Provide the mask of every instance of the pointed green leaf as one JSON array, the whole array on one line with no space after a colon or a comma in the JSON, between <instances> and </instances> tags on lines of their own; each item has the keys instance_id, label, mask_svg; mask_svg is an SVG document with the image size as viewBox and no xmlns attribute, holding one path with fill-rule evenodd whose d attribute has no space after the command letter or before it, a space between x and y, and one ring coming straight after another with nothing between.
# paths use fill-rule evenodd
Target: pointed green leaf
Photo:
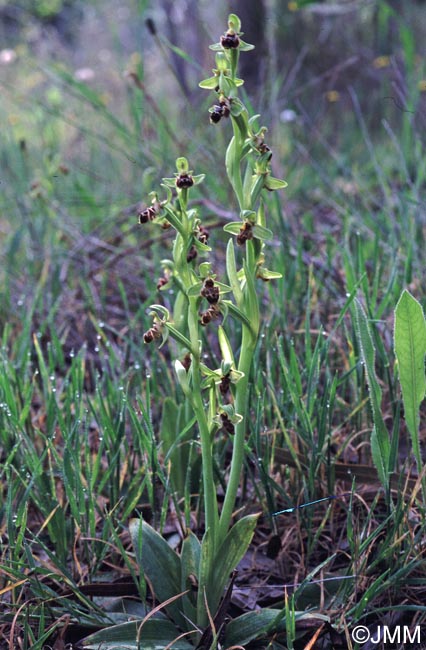
<instances>
[{"instance_id":1,"label":"pointed green leaf","mask_svg":"<svg viewBox=\"0 0 426 650\"><path fill-rule=\"evenodd\" d=\"M229 364L230 367L235 367L235 363L231 344L230 343L225 331L222 326L218 326L218 339L222 357L225 363Z\"/></svg>"},{"instance_id":2,"label":"pointed green leaf","mask_svg":"<svg viewBox=\"0 0 426 650\"><path fill-rule=\"evenodd\" d=\"M226 628L224 644L226 648L234 646L240 646L248 644L250 641L261 638L269 633L286 631L286 623L283 609L264 608L256 611L247 612L229 622ZM294 613L296 621L304 621L319 625L330 620L328 616L314 613L298 612Z\"/></svg>"},{"instance_id":3,"label":"pointed green leaf","mask_svg":"<svg viewBox=\"0 0 426 650\"><path fill-rule=\"evenodd\" d=\"M179 557L172 548L168 545L166 540L146 522L142 519L130 519L129 530L137 561L153 588L157 599L162 602L181 593L181 570ZM186 628L185 620L180 611L182 607L181 603L175 601L167 606L167 611L176 623Z\"/></svg>"},{"instance_id":4,"label":"pointed green leaf","mask_svg":"<svg viewBox=\"0 0 426 650\"><path fill-rule=\"evenodd\" d=\"M221 306L225 307L230 311L231 315L235 317L239 320L251 330L252 330L252 323L250 319L235 305L231 301L223 300Z\"/></svg>"},{"instance_id":5,"label":"pointed green leaf","mask_svg":"<svg viewBox=\"0 0 426 650\"><path fill-rule=\"evenodd\" d=\"M189 340L180 332L172 325L169 323L165 323L165 327L167 328L170 333L170 336L173 338L186 348L191 351L191 344Z\"/></svg>"},{"instance_id":6,"label":"pointed green leaf","mask_svg":"<svg viewBox=\"0 0 426 650\"><path fill-rule=\"evenodd\" d=\"M142 650L162 650L167 647L171 647L175 650L193 650L193 646L184 638L175 641L181 633L172 623L164 617L158 618L150 618L146 622L140 621L133 621L103 629L85 638L81 643L82 647L88 650L118 650Z\"/></svg>"},{"instance_id":7,"label":"pointed green leaf","mask_svg":"<svg viewBox=\"0 0 426 650\"><path fill-rule=\"evenodd\" d=\"M356 326L362 361L364 365L368 387L373 417L374 426L371 437L371 448L373 459L383 486L387 488L389 484L389 471L390 447L389 434L382 415L381 406L382 392L375 371L375 351L369 322L362 306L357 298L354 303L355 307L355 312Z\"/></svg>"},{"instance_id":8,"label":"pointed green leaf","mask_svg":"<svg viewBox=\"0 0 426 650\"><path fill-rule=\"evenodd\" d=\"M214 612L219 603L232 572L237 566L244 556L252 539L259 515L255 514L246 516L236 522L229 531L218 551L213 567L213 573L207 590L208 600Z\"/></svg>"},{"instance_id":9,"label":"pointed green leaf","mask_svg":"<svg viewBox=\"0 0 426 650\"><path fill-rule=\"evenodd\" d=\"M235 256L234 243L231 238L228 242L226 253L226 268L229 282L231 286L234 297L238 305L241 305L242 300L243 296L241 288L240 279L239 281L236 266Z\"/></svg>"},{"instance_id":10,"label":"pointed green leaf","mask_svg":"<svg viewBox=\"0 0 426 650\"><path fill-rule=\"evenodd\" d=\"M181 560L181 570L182 576L181 591L189 590L188 594L184 596L182 600L183 610L187 618L196 623L197 617L196 607L195 603L196 599L192 591L193 586L197 587L198 576L201 554L201 545L198 539L191 530L182 543Z\"/></svg>"},{"instance_id":11,"label":"pointed green leaf","mask_svg":"<svg viewBox=\"0 0 426 650\"><path fill-rule=\"evenodd\" d=\"M411 437L415 456L420 469L422 463L419 442L419 407L425 396L426 389L425 366L426 342L426 325L423 310L420 304L408 291L404 290L398 302L395 312L394 339L395 353L398 361L399 377L401 385L404 407L404 415Z\"/></svg>"}]
</instances>

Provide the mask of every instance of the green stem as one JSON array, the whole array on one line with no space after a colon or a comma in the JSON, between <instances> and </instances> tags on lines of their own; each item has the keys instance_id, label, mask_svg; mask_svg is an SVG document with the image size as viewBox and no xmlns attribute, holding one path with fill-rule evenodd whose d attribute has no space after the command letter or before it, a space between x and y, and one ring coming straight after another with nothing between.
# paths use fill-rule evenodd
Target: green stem
<instances>
[{"instance_id":1,"label":"green stem","mask_svg":"<svg viewBox=\"0 0 426 650\"><path fill-rule=\"evenodd\" d=\"M246 262L245 266L246 280L241 308L251 323L250 327L243 325L241 347L238 370L244 374L236 385L235 402L235 411L243 416L243 420L236 424L233 445L233 450L229 480L222 509L219 526L219 539L223 540L229 528L236 500L244 459L244 446L249 412L248 395L248 386L251 367L259 332L258 296L254 291L254 278L256 270L256 259L253 242L246 242Z\"/></svg>"},{"instance_id":2,"label":"green stem","mask_svg":"<svg viewBox=\"0 0 426 650\"><path fill-rule=\"evenodd\" d=\"M189 298L188 322L191 345L193 351L197 350L197 353L193 352L191 368L192 380L192 397L191 401L194 413L198 423L201 443L203 474L204 506L205 506L205 528L210 530L211 537L213 541L213 551L211 555L213 561L216 547L218 523L218 513L216 499L216 492L213 471L213 465L212 442L206 413L202 398L200 362L199 353L199 328L197 302L197 298Z\"/></svg>"},{"instance_id":3,"label":"green stem","mask_svg":"<svg viewBox=\"0 0 426 650\"><path fill-rule=\"evenodd\" d=\"M255 337L252 331L247 327L243 326L241 352L238 366L238 370L244 373L244 377L242 377L236 385L235 408L236 412L243 415L243 420L235 425L235 432L233 442L233 449L229 479L226 491L219 524L219 539L223 540L228 532L236 500L244 458L244 445L247 427L248 411L247 397L249 377L257 336Z\"/></svg>"}]
</instances>

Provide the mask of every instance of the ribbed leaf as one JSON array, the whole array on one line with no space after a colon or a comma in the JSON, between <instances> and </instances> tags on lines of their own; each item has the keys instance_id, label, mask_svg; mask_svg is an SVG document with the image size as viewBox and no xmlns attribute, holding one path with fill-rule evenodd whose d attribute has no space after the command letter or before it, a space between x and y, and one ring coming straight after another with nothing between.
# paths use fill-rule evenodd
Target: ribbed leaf
<instances>
[{"instance_id":1,"label":"ribbed leaf","mask_svg":"<svg viewBox=\"0 0 426 650\"><path fill-rule=\"evenodd\" d=\"M181 593L181 569L179 557L167 543L168 542L146 522L141 519L131 519L129 529L137 561L153 588L156 596L160 603ZM178 600L167 606L167 611L176 623L180 625L185 629L187 623L181 613L182 605Z\"/></svg>"},{"instance_id":2,"label":"ribbed leaf","mask_svg":"<svg viewBox=\"0 0 426 650\"><path fill-rule=\"evenodd\" d=\"M389 484L389 474L390 444L388 432L382 416L381 407L382 392L375 373L375 350L368 320L361 303L356 299L354 303L355 307L356 326L361 354L361 358L365 368L366 376L368 385L374 425L371 437L371 450L373 461L377 469L379 477L384 487L387 488Z\"/></svg>"},{"instance_id":3,"label":"ribbed leaf","mask_svg":"<svg viewBox=\"0 0 426 650\"><path fill-rule=\"evenodd\" d=\"M184 540L182 544L181 559L181 571L182 575L181 580L181 591L189 590L190 592L182 598L183 609L187 618L197 624L197 612L195 602L196 599L191 591L192 585L196 586L195 581L197 581L200 562L201 550L201 545L198 539L192 531L189 531L188 535Z\"/></svg>"},{"instance_id":4,"label":"ribbed leaf","mask_svg":"<svg viewBox=\"0 0 426 650\"><path fill-rule=\"evenodd\" d=\"M420 304L408 291L404 290L399 300L395 311L394 342L395 352L398 362L399 372L404 408L405 419L412 439L413 449L419 468L421 465L421 459L419 441L419 407L425 396L426 389L425 366L426 342L426 325L423 310Z\"/></svg>"},{"instance_id":5,"label":"ribbed leaf","mask_svg":"<svg viewBox=\"0 0 426 650\"><path fill-rule=\"evenodd\" d=\"M265 608L257 611L250 611L234 619L227 625L225 635L225 647L240 646L247 644L251 641L260 638L268 633L277 632L283 632L287 629L283 610L277 609L269 609ZM307 621L316 622L319 624L330 620L326 615L295 612L296 621Z\"/></svg>"},{"instance_id":6,"label":"ribbed leaf","mask_svg":"<svg viewBox=\"0 0 426 650\"><path fill-rule=\"evenodd\" d=\"M190 650L194 647L184 638L174 641L180 634L179 630L173 625L173 623L165 618L151 618L144 623L141 621L136 621L128 622L101 630L85 638L81 643L83 648L90 650L118 650L142 650L163 650L170 645L175 650Z\"/></svg>"},{"instance_id":7,"label":"ribbed leaf","mask_svg":"<svg viewBox=\"0 0 426 650\"><path fill-rule=\"evenodd\" d=\"M232 572L237 566L245 554L251 541L258 518L257 514L253 515L249 515L239 520L230 530L218 550L211 575L208 575L204 569L203 557L207 566L207 558L209 550L209 539L208 534L204 536L202 544L202 559L200 567L200 588L198 605L198 609L204 606L204 596L202 592L205 588L205 590L212 616L215 614L221 598L223 594Z\"/></svg>"}]
</instances>

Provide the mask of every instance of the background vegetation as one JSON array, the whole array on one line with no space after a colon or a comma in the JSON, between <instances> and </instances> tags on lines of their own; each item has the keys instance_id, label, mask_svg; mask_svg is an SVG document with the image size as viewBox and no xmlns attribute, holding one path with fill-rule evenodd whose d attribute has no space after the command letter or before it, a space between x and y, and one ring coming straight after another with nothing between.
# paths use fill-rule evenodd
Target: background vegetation
<instances>
[{"instance_id":1,"label":"background vegetation","mask_svg":"<svg viewBox=\"0 0 426 650\"><path fill-rule=\"evenodd\" d=\"M393 347L393 311L404 287L425 305L425 238L426 6L420 1L257 2L129 1L125 3L67 2L0 2L1 166L0 221L0 648L71 648L92 631L145 613L138 597L145 590L131 546L127 525L130 516L142 513L177 547L186 524L200 532L204 524L198 502L199 470L196 451L188 473L186 503L174 504L161 436L163 398L180 396L169 363L168 347L154 353L142 344L142 334L150 325L147 308L158 299L156 283L169 241L166 233L137 227L137 210L161 177L173 174L175 158L184 154L197 171L208 175L195 200L216 242L227 242L221 227L237 215L222 167L226 135L208 120L211 101L197 86L214 65L208 44L217 40L230 9L241 15L246 40L258 48L245 56L246 101L261 109L272 149L274 174L289 183L284 198L270 197L267 216L280 236L269 250L271 265L284 279L264 285L264 327L251 383L252 416L240 502L248 511L265 513L235 585L229 614L243 613L258 604L286 608L287 624L257 647L302 648L318 633L317 647L350 647L349 630L360 621L374 631L378 625L425 625L424 500L404 421ZM375 351L375 372L382 392L381 413L397 456L390 499L382 489L371 460L372 416L356 318L355 295L364 308ZM223 435L216 448L218 492L227 480L229 442ZM352 494L272 519L271 512L327 496ZM325 617L312 623L291 613L308 610ZM419 445L424 449L426 424L421 412Z\"/></svg>"}]
</instances>

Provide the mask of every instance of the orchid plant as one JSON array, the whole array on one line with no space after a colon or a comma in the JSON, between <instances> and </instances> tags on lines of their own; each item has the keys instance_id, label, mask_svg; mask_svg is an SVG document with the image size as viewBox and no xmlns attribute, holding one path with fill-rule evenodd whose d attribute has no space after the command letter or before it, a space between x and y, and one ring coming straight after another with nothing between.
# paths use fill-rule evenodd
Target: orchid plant
<instances>
[{"instance_id":1,"label":"orchid plant","mask_svg":"<svg viewBox=\"0 0 426 650\"><path fill-rule=\"evenodd\" d=\"M205 532L201 541L189 530L178 556L157 532L141 519L132 520L130 530L137 559L158 600L164 603L168 613L179 629L195 635L198 645L214 648L223 622L226 585L229 592L232 573L246 552L252 538L258 515L248 515L232 523L242 471L250 408L248 401L250 373L261 325L257 280L268 281L282 276L265 267L264 242L274 237L266 225L266 211L261 192L283 189L287 184L271 175L272 152L265 140L267 127L255 128L259 115L250 116L238 93L243 81L237 76L239 55L254 48L242 40L241 24L237 15L231 14L228 20L228 29L211 48L216 54L213 76L201 82L200 87L216 92L215 102L209 112L211 125L230 121L233 133L226 152L226 172L233 190L239 218L223 228L231 235L226 248L226 279L219 278L212 259L208 232L190 199L193 188L205 180L204 174L195 175L184 157L177 158L175 177L163 179L162 189L151 194L151 204L139 213L139 223L154 222L175 231L172 259L163 261L164 273L158 284L160 290L173 288L174 305L171 310L160 304L151 305L152 325L144 335L146 345L173 338L178 355L174 363L176 376L196 426L201 450ZM219 508L214 471L214 444L221 429L232 439L232 455L223 503ZM203 334L207 330L209 336L216 336L221 356L219 367L210 367L203 352ZM232 347L229 332L241 331L241 341ZM239 321L241 328L235 328L235 321Z\"/></svg>"}]
</instances>

